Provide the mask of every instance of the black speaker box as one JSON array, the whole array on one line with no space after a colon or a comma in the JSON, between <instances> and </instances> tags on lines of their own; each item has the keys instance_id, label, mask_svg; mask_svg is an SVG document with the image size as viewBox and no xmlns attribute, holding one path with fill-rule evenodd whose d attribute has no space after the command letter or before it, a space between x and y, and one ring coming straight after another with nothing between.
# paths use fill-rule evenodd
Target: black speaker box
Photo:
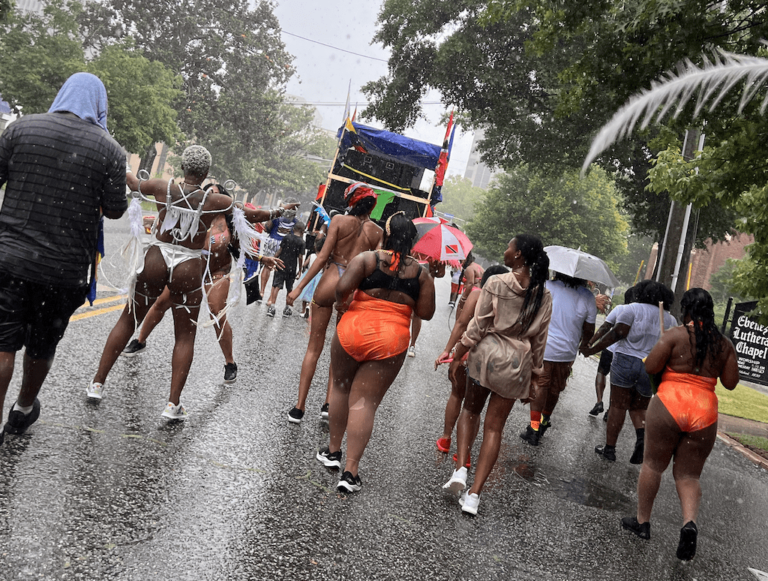
<instances>
[{"instance_id":1,"label":"black speaker box","mask_svg":"<svg viewBox=\"0 0 768 581\"><path fill-rule=\"evenodd\" d=\"M370 154L357 151L350 148L344 155L336 170L337 175L370 183L369 179L361 174L366 174L382 182L381 186L386 187L387 182L401 188L411 188L415 175L422 169L417 167L399 163Z\"/></svg>"}]
</instances>

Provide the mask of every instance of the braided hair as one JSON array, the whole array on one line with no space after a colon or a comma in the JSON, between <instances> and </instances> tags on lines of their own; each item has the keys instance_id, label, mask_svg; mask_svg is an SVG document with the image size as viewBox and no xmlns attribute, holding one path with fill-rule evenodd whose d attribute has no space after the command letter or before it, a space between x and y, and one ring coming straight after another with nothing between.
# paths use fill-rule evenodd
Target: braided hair
<instances>
[{"instance_id":1,"label":"braided hair","mask_svg":"<svg viewBox=\"0 0 768 581\"><path fill-rule=\"evenodd\" d=\"M515 235L516 248L521 254L529 270L530 282L525 294L523 305L517 321L521 326L521 333L526 332L537 315L540 308L545 288L545 284L548 277L549 261L548 256L544 250L542 241L538 236L526 234Z\"/></svg>"},{"instance_id":2,"label":"braided hair","mask_svg":"<svg viewBox=\"0 0 768 581\"><path fill-rule=\"evenodd\" d=\"M697 371L701 369L708 353L714 361L723 349L722 335L717 327L714 317L714 306L712 297L707 291L701 288L692 288L685 292L681 301L682 318L689 316L693 324L687 328L692 342L695 337L695 367Z\"/></svg>"}]
</instances>

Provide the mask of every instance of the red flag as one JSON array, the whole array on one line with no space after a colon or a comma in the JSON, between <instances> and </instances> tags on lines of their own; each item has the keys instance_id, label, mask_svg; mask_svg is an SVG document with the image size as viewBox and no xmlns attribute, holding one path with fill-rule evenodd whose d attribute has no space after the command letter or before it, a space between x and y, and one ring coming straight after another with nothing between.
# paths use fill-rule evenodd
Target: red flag
<instances>
[{"instance_id":1,"label":"red flag","mask_svg":"<svg viewBox=\"0 0 768 581\"><path fill-rule=\"evenodd\" d=\"M452 110L450 117L440 155L438 160L438 164L435 173L435 186L442 186L444 181L446 171L449 159L448 155L449 153L449 142L451 134L451 129L453 125L453 112Z\"/></svg>"},{"instance_id":2,"label":"red flag","mask_svg":"<svg viewBox=\"0 0 768 581\"><path fill-rule=\"evenodd\" d=\"M321 200L325 192L326 188L326 184L322 183L320 185L319 183L318 191L317 195L315 199L316 201Z\"/></svg>"}]
</instances>

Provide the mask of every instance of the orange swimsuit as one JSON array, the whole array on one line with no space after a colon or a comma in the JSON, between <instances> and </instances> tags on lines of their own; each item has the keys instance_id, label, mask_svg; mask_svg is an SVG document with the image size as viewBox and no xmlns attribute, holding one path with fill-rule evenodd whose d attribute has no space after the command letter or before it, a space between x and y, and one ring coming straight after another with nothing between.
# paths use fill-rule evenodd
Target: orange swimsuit
<instances>
[{"instance_id":1,"label":"orange swimsuit","mask_svg":"<svg viewBox=\"0 0 768 581\"><path fill-rule=\"evenodd\" d=\"M706 428L717 422L718 418L718 399L715 393L716 378L709 378L686 373L673 372L668 366L664 371L657 395L667 409L674 418L681 431L686 433L693 432Z\"/></svg>"},{"instance_id":2,"label":"orange swimsuit","mask_svg":"<svg viewBox=\"0 0 768 581\"><path fill-rule=\"evenodd\" d=\"M410 327L412 311L410 306L379 299L357 290L354 295L352 303L337 325L336 329L339 342L346 352L358 362L388 359L406 351L410 342Z\"/></svg>"}]
</instances>

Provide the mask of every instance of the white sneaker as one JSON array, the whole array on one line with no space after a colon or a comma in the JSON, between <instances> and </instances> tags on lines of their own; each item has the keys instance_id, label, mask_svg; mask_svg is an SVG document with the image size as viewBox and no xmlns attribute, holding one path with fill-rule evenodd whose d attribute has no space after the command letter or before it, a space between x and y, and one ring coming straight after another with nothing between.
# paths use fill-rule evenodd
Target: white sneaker
<instances>
[{"instance_id":1,"label":"white sneaker","mask_svg":"<svg viewBox=\"0 0 768 581\"><path fill-rule=\"evenodd\" d=\"M462 507L462 511L472 515L476 515L478 510L479 502L479 495L472 493L470 494L465 492L460 496L459 502Z\"/></svg>"},{"instance_id":2,"label":"white sneaker","mask_svg":"<svg viewBox=\"0 0 768 581\"><path fill-rule=\"evenodd\" d=\"M415 357L415 345L411 345L408 350L407 356L412 358Z\"/></svg>"},{"instance_id":3,"label":"white sneaker","mask_svg":"<svg viewBox=\"0 0 768 581\"><path fill-rule=\"evenodd\" d=\"M104 387L102 383L91 382L86 390L87 398L91 399L100 400L103 398Z\"/></svg>"},{"instance_id":4,"label":"white sneaker","mask_svg":"<svg viewBox=\"0 0 768 581\"><path fill-rule=\"evenodd\" d=\"M187 419L187 413L185 409L181 403L175 405L170 402L168 402L161 416L166 418L174 420L183 420Z\"/></svg>"},{"instance_id":5,"label":"white sneaker","mask_svg":"<svg viewBox=\"0 0 768 581\"><path fill-rule=\"evenodd\" d=\"M447 483L443 485L443 489L449 490L455 494L459 494L466 488L467 472L466 467L462 467L454 471L452 476Z\"/></svg>"}]
</instances>

